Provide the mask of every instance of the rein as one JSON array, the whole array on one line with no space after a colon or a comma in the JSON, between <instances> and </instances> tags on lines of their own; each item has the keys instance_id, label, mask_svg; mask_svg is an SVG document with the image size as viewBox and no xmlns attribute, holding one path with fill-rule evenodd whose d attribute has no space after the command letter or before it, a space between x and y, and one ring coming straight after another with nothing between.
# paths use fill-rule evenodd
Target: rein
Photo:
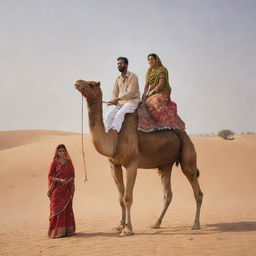
<instances>
[{"instance_id":1,"label":"rein","mask_svg":"<svg viewBox=\"0 0 256 256\"><path fill-rule=\"evenodd\" d=\"M88 181L87 176L86 166L85 161L85 156L84 143L83 128L84 119L83 121L84 114L83 111L84 110L83 101L83 96L82 94L82 98L81 111L82 109L81 114L82 116L81 121L82 119L81 128L81 137L82 149L83 161L84 171L85 177L84 182Z\"/></svg>"},{"instance_id":2,"label":"rein","mask_svg":"<svg viewBox=\"0 0 256 256\"><path fill-rule=\"evenodd\" d=\"M81 122L82 120L81 127L81 139L82 151L83 159L84 173L85 177L84 182L88 181L87 174L86 166L85 161L85 156L84 141L83 131L84 119L83 120L84 116L84 109L83 102L84 104L83 94L82 97L81 112ZM102 101L102 103L108 104L108 102L106 101Z\"/></svg>"}]
</instances>

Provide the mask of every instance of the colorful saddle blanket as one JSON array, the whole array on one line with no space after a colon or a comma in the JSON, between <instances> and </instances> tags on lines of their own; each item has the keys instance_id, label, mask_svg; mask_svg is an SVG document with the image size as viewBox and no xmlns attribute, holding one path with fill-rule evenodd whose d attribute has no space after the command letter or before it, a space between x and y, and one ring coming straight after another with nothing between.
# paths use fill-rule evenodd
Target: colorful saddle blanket
<instances>
[{"instance_id":1,"label":"colorful saddle blanket","mask_svg":"<svg viewBox=\"0 0 256 256\"><path fill-rule=\"evenodd\" d=\"M152 97L152 99L148 99L146 103L141 103L138 109L138 130L145 132L151 132L169 129L169 130L174 129L185 129L185 124L182 120L177 113L177 106L175 102L169 100L167 101L161 97Z\"/></svg>"}]
</instances>

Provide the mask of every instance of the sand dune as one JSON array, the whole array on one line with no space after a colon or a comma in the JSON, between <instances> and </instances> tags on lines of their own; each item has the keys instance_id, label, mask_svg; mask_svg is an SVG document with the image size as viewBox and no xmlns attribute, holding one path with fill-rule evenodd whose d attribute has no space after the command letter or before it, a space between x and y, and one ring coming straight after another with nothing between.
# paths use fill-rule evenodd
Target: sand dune
<instances>
[{"instance_id":1,"label":"sand dune","mask_svg":"<svg viewBox=\"0 0 256 256\"><path fill-rule=\"evenodd\" d=\"M201 173L200 178L200 183L204 196L201 219L202 231L191 231L195 210L195 203L191 187L179 168L173 168L172 180L173 200L163 222L161 229L152 231L149 227L156 219L162 208L162 189L159 177L156 170L139 170L134 193L134 203L132 209L132 216L135 235L131 237L121 238L111 230L120 221L120 211L118 203L117 191L111 176L107 159L97 153L93 146L89 135L85 135L86 163L89 182L83 183L84 174L81 151L81 138L79 134L56 131L12 131L0 132L0 198L1 202L0 221L0 255L98 255L103 256L122 255L157 255L161 256L178 255L247 255L256 256L256 163L255 159L256 145L256 136L252 135L238 136L232 141L227 141L217 137L211 138L192 138L195 144L198 155L198 165ZM46 235L48 226L48 215L49 201L46 195L47 189L47 174L55 147L58 143L64 143L67 147L73 160L76 171L76 189L74 203L74 208L77 225L77 234L73 237L58 239L48 239Z\"/></svg>"},{"instance_id":2,"label":"sand dune","mask_svg":"<svg viewBox=\"0 0 256 256\"><path fill-rule=\"evenodd\" d=\"M8 148L21 146L22 145L26 145L32 143L38 142L38 141L46 139L48 140L51 138L55 138L60 136L69 135L74 135L74 133L70 132L61 131L41 130L19 130L17 131L4 131L0 132L0 150L8 149Z\"/></svg>"}]
</instances>

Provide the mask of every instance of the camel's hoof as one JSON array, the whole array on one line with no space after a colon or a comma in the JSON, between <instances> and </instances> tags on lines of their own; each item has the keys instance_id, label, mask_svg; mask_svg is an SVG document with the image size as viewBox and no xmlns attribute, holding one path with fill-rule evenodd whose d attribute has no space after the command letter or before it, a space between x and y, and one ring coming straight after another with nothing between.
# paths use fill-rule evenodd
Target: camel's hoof
<instances>
[{"instance_id":1,"label":"camel's hoof","mask_svg":"<svg viewBox=\"0 0 256 256\"><path fill-rule=\"evenodd\" d=\"M194 224L191 229L192 230L201 230L201 228L200 224Z\"/></svg>"},{"instance_id":2,"label":"camel's hoof","mask_svg":"<svg viewBox=\"0 0 256 256\"><path fill-rule=\"evenodd\" d=\"M120 236L124 237L127 236L131 236L135 234L130 230L131 229L125 228L125 230L124 228L120 234Z\"/></svg>"},{"instance_id":3,"label":"camel's hoof","mask_svg":"<svg viewBox=\"0 0 256 256\"><path fill-rule=\"evenodd\" d=\"M125 227L123 225L119 225L119 226L113 228L112 231L119 233L123 232L122 231Z\"/></svg>"},{"instance_id":4,"label":"camel's hoof","mask_svg":"<svg viewBox=\"0 0 256 256\"><path fill-rule=\"evenodd\" d=\"M156 224L151 225L150 228L153 229L160 229L160 224L158 223L154 223Z\"/></svg>"}]
</instances>

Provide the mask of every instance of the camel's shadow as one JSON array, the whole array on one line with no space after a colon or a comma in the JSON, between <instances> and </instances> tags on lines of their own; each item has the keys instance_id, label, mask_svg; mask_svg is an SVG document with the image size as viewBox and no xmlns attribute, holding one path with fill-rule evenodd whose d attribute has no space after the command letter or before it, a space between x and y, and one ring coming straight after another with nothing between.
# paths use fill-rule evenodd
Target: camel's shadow
<instances>
[{"instance_id":1,"label":"camel's shadow","mask_svg":"<svg viewBox=\"0 0 256 256\"><path fill-rule=\"evenodd\" d=\"M233 222L229 223L221 223L209 224L203 225L201 230L191 230L189 226L175 227L164 227L159 229L155 229L139 230L135 231L135 236L142 236L167 235L178 235L176 234L183 235L206 235L225 232L247 232L256 231L256 222ZM80 232L76 233L75 237L82 237L86 238L97 237L119 237L118 233L112 231L100 232L88 232Z\"/></svg>"},{"instance_id":2,"label":"camel's shadow","mask_svg":"<svg viewBox=\"0 0 256 256\"><path fill-rule=\"evenodd\" d=\"M205 226L210 228L216 231L223 232L245 232L256 231L256 222L233 222L231 223L221 223L211 224L205 225Z\"/></svg>"},{"instance_id":3,"label":"camel's shadow","mask_svg":"<svg viewBox=\"0 0 256 256\"><path fill-rule=\"evenodd\" d=\"M236 222L224 223L206 224L201 226L201 230L191 230L189 226L187 226L172 228L170 227L161 229L156 233L175 234L186 234L199 235L210 234L226 232L247 232L256 231L256 222Z\"/></svg>"}]
</instances>

